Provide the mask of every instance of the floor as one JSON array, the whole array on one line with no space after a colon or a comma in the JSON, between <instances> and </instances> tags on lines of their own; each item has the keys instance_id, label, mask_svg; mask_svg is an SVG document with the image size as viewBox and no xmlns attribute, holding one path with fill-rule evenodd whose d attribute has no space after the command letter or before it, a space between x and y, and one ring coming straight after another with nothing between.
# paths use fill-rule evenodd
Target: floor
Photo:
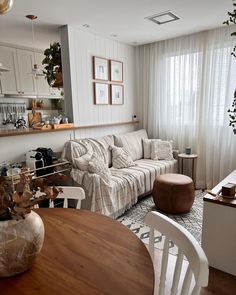
<instances>
[{"instance_id":1,"label":"floor","mask_svg":"<svg viewBox=\"0 0 236 295\"><path fill-rule=\"evenodd\" d=\"M200 294L203 295L208 295L212 294L217 295L236 295L236 276L231 275L215 269L214 268L210 268L209 275L209 283L207 288L202 289ZM161 256L162 252L160 250L156 249L155 250L155 260L154 264L155 272L155 278L160 278L160 272L159 272L161 260ZM170 271L174 269L175 257L177 256L171 255L170 256ZM170 283L169 285L167 280L167 287L166 285L167 291L169 290L170 290ZM158 290L155 290L154 295L158 295ZM184 266L186 269L187 263L187 262L185 262ZM165 293L170 295L170 291ZM159 284L158 279L157 280L157 285Z\"/></svg>"}]
</instances>

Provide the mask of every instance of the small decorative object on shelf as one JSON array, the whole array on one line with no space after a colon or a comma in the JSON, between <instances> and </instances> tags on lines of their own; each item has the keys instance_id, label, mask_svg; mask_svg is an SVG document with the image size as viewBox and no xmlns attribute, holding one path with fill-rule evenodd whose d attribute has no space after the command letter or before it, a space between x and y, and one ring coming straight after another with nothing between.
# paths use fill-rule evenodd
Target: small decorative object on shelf
<instances>
[{"instance_id":1,"label":"small decorative object on shelf","mask_svg":"<svg viewBox=\"0 0 236 295\"><path fill-rule=\"evenodd\" d=\"M60 124L53 124L53 128L56 129L73 128L74 127L74 123L63 123L65 124L62 123Z\"/></svg>"},{"instance_id":2,"label":"small decorative object on shelf","mask_svg":"<svg viewBox=\"0 0 236 295\"><path fill-rule=\"evenodd\" d=\"M28 117L29 127L33 127L33 126L38 124L42 122L42 116L41 112L37 112L34 110L31 111L33 112L28 113Z\"/></svg>"},{"instance_id":3,"label":"small decorative object on shelf","mask_svg":"<svg viewBox=\"0 0 236 295\"><path fill-rule=\"evenodd\" d=\"M17 120L15 123L15 127L18 129L26 129L27 128L27 124L25 119L22 117L18 119Z\"/></svg>"},{"instance_id":4,"label":"small decorative object on shelf","mask_svg":"<svg viewBox=\"0 0 236 295\"><path fill-rule=\"evenodd\" d=\"M35 99L31 99L30 104L30 109L36 109L37 105L36 100Z\"/></svg>"},{"instance_id":5,"label":"small decorative object on shelf","mask_svg":"<svg viewBox=\"0 0 236 295\"><path fill-rule=\"evenodd\" d=\"M186 147L185 149L185 153L188 155L191 155L191 148L190 147Z\"/></svg>"},{"instance_id":6,"label":"small decorative object on shelf","mask_svg":"<svg viewBox=\"0 0 236 295\"><path fill-rule=\"evenodd\" d=\"M222 186L222 195L223 197L234 198L235 196L235 194L236 184L232 183L226 183L226 184Z\"/></svg>"},{"instance_id":7,"label":"small decorative object on shelf","mask_svg":"<svg viewBox=\"0 0 236 295\"><path fill-rule=\"evenodd\" d=\"M37 108L42 109L44 108L44 101L43 100L39 100L38 102L37 100Z\"/></svg>"},{"instance_id":8,"label":"small decorative object on shelf","mask_svg":"<svg viewBox=\"0 0 236 295\"><path fill-rule=\"evenodd\" d=\"M31 171L27 168L23 168L19 173L0 177L0 263L0 277L7 277L19 274L25 271L31 267L37 254L39 253L42 247L44 238L44 225L39 215L31 210L35 205L46 199L50 199L54 200L62 190L50 185L52 185L54 180L60 178L65 178L65 175L55 174L55 173L47 178L43 177L38 177L32 176L33 169Z\"/></svg>"}]
</instances>

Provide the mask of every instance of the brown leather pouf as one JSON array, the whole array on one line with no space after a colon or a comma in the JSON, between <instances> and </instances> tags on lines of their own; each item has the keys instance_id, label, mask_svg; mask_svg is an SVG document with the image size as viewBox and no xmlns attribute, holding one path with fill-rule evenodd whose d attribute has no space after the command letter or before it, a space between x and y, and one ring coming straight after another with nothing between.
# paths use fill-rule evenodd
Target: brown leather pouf
<instances>
[{"instance_id":1,"label":"brown leather pouf","mask_svg":"<svg viewBox=\"0 0 236 295\"><path fill-rule=\"evenodd\" d=\"M157 208L166 213L173 214L178 214L185 213L189 212L191 208L194 201L195 194L194 193L194 186L193 182L191 178L187 176L179 174L165 174L156 177L153 188L153 194L152 192L154 202Z\"/></svg>"}]
</instances>

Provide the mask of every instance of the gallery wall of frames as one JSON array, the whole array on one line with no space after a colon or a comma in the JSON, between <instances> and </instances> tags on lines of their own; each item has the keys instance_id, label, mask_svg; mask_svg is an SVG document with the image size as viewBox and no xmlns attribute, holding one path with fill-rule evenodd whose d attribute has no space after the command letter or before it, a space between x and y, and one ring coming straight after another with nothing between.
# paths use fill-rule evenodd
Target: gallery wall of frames
<instances>
[{"instance_id":1,"label":"gallery wall of frames","mask_svg":"<svg viewBox=\"0 0 236 295\"><path fill-rule=\"evenodd\" d=\"M92 60L93 64L94 96L94 104L99 105L105 105L109 104L114 105L120 105L124 104L124 87L123 83L124 79L123 74L123 62L121 61L94 56L93 56Z\"/></svg>"}]
</instances>

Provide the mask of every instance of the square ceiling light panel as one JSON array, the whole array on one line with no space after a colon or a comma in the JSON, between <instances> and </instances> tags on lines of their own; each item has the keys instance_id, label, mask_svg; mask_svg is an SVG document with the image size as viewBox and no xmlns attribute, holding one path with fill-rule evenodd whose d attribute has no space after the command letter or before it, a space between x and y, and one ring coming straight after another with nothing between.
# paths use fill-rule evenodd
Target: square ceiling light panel
<instances>
[{"instance_id":1,"label":"square ceiling light panel","mask_svg":"<svg viewBox=\"0 0 236 295\"><path fill-rule=\"evenodd\" d=\"M166 11L166 12L161 13L146 17L144 18L147 19L159 25L174 21L179 20L180 18L174 14L174 13L170 11Z\"/></svg>"}]
</instances>

